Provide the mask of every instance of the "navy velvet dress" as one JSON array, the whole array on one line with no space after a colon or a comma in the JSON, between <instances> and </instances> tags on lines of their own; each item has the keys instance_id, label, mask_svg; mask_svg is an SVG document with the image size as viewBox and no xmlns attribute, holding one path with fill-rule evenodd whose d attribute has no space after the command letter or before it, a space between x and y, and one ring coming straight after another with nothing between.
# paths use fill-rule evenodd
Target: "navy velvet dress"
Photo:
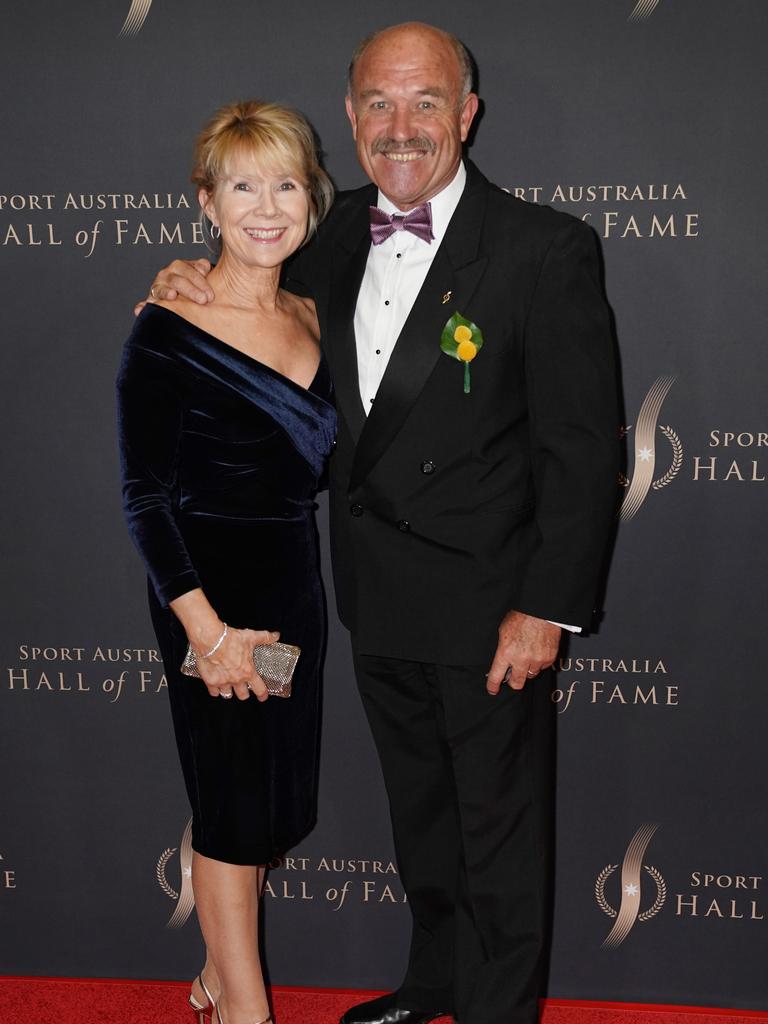
<instances>
[{"instance_id":1,"label":"navy velvet dress","mask_svg":"<svg viewBox=\"0 0 768 1024\"><path fill-rule=\"evenodd\" d=\"M235 864L263 864L293 845L315 825L319 728L319 671L325 636L325 615L314 514L314 497L336 434L331 382L323 359L308 390L162 307L147 305L126 344L118 379L119 424L125 513L132 536L148 569L151 613L166 671L176 738L193 816L193 848L205 856ZM264 701L212 698L200 680L182 676L179 670L187 645L186 634L167 603L196 587L201 587L218 615L232 627L279 630L282 641L302 647L290 698Z\"/></svg>"}]
</instances>

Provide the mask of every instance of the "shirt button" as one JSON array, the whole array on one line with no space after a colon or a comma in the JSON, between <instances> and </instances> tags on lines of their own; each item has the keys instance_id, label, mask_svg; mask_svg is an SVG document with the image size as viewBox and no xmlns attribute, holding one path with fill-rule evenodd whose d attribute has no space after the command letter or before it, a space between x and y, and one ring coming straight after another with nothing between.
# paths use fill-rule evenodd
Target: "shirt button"
<instances>
[{"instance_id":1,"label":"shirt button","mask_svg":"<svg viewBox=\"0 0 768 1024\"><path fill-rule=\"evenodd\" d=\"M350 506L350 511L352 516L359 517L363 515L364 510L362 505L355 503Z\"/></svg>"},{"instance_id":2,"label":"shirt button","mask_svg":"<svg viewBox=\"0 0 768 1024\"><path fill-rule=\"evenodd\" d=\"M380 355L382 350L378 349L374 351L376 355Z\"/></svg>"},{"instance_id":3,"label":"shirt button","mask_svg":"<svg viewBox=\"0 0 768 1024\"><path fill-rule=\"evenodd\" d=\"M396 258L400 259L402 256L402 254L401 253L397 253L396 256Z\"/></svg>"},{"instance_id":4,"label":"shirt button","mask_svg":"<svg viewBox=\"0 0 768 1024\"><path fill-rule=\"evenodd\" d=\"M385 306L389 306L390 304L390 300L385 300L384 303Z\"/></svg>"},{"instance_id":5,"label":"shirt button","mask_svg":"<svg viewBox=\"0 0 768 1024\"><path fill-rule=\"evenodd\" d=\"M410 523L406 520L400 520L397 524L398 530L402 532L410 532Z\"/></svg>"},{"instance_id":6,"label":"shirt button","mask_svg":"<svg viewBox=\"0 0 768 1024\"><path fill-rule=\"evenodd\" d=\"M421 462L421 468L420 466L422 474L429 475L435 472L435 464L431 460Z\"/></svg>"}]
</instances>

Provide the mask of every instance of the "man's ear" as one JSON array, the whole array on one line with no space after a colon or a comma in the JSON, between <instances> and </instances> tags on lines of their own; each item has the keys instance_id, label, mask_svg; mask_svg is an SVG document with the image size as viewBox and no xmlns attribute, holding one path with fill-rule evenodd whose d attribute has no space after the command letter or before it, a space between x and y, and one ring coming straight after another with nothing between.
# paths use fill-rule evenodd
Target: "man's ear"
<instances>
[{"instance_id":1,"label":"man's ear","mask_svg":"<svg viewBox=\"0 0 768 1024\"><path fill-rule=\"evenodd\" d=\"M352 100L349 94L345 98L345 109L352 128L353 139L356 140L357 136L357 118L354 109Z\"/></svg>"},{"instance_id":2,"label":"man's ear","mask_svg":"<svg viewBox=\"0 0 768 1024\"><path fill-rule=\"evenodd\" d=\"M477 112L479 105L478 95L470 93L465 100L460 113L461 139L462 142L466 141L471 124Z\"/></svg>"}]
</instances>

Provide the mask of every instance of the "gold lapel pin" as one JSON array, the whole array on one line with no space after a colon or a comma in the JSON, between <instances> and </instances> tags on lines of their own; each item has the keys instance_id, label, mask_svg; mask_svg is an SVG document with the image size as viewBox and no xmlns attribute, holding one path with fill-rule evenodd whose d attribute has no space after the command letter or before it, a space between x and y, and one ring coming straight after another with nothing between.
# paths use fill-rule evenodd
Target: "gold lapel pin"
<instances>
[{"instance_id":1,"label":"gold lapel pin","mask_svg":"<svg viewBox=\"0 0 768 1024\"><path fill-rule=\"evenodd\" d=\"M442 304L446 304L450 299L452 294L452 291L448 291L443 295L442 300Z\"/></svg>"}]
</instances>

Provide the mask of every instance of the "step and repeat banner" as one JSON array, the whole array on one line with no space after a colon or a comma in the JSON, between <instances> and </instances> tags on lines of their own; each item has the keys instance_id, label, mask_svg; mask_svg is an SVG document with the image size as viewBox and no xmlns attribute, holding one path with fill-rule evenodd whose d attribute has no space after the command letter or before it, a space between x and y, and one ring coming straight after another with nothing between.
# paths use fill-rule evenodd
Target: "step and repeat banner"
<instances>
[{"instance_id":1,"label":"step and repeat banner","mask_svg":"<svg viewBox=\"0 0 768 1024\"><path fill-rule=\"evenodd\" d=\"M193 136L218 105L255 95L304 109L319 131L329 170L340 188L362 184L343 110L345 67L357 40L377 27L415 17L448 28L465 40L478 61L484 108L471 156L489 178L529 202L552 205L588 222L600 238L622 362L626 458L615 552L599 627L563 649L555 700L559 739L556 903L550 997L768 1009L768 789L765 766L766 480L768 476L768 406L766 402L764 47L768 18L763 3L705 0L496 0L468 5L452 0L268 5L258 0L114 0L98 3L6 5L2 32L3 132L0 178L0 258L2 262L2 615L0 619L0 971L7 974L187 978L197 973L201 954L190 883L189 814L173 743L165 682L146 608L144 573L121 520L112 383L133 310L160 265L206 253L188 176ZM405 960L409 916L393 856L383 785L354 685L346 633L334 619L323 500L319 512L331 622L325 681L320 820L313 834L270 871L265 897L268 969L275 984L386 988L397 983Z\"/></svg>"}]
</instances>

